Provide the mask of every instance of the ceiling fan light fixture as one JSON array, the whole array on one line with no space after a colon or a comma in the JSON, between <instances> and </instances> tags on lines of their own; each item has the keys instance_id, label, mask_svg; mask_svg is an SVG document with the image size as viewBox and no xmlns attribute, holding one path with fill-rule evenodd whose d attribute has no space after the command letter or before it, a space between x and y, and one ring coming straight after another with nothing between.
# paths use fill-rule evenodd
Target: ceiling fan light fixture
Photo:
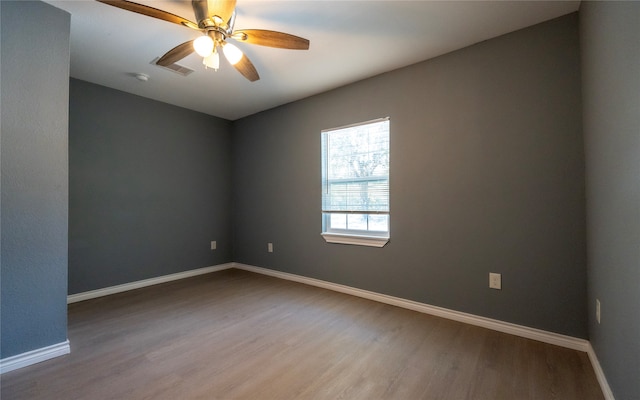
<instances>
[{"instance_id":1,"label":"ceiling fan light fixture","mask_svg":"<svg viewBox=\"0 0 640 400\"><path fill-rule=\"evenodd\" d=\"M219 63L220 65L219 58L219 53L214 49L213 53L210 56L203 58L203 64L208 68L213 68L216 72L219 68Z\"/></svg>"},{"instance_id":2,"label":"ceiling fan light fixture","mask_svg":"<svg viewBox=\"0 0 640 400\"><path fill-rule=\"evenodd\" d=\"M154 60L154 64L178 72L172 67L177 66L176 62L195 52L203 59L203 64L208 68L219 69L219 55L217 48L222 46L225 56L238 72L251 82L261 79L254 65L242 51L236 47L225 42L229 38L251 44L284 49L303 50L309 50L309 40L286 33L262 29L247 29L235 32L234 28L236 15L235 6L237 0L192 0L191 2L197 24L179 16L153 7L128 0L96 0L101 3L161 20L185 26L204 33L204 35L195 40L189 40L176 46L160 57ZM144 82L145 78L141 77L137 78Z\"/></svg>"},{"instance_id":3,"label":"ceiling fan light fixture","mask_svg":"<svg viewBox=\"0 0 640 400\"><path fill-rule=\"evenodd\" d=\"M240 49L234 45L229 43L225 42L223 46L223 51L225 56L230 63L230 64L234 65L238 63L242 58L244 55Z\"/></svg>"},{"instance_id":4,"label":"ceiling fan light fixture","mask_svg":"<svg viewBox=\"0 0 640 400\"><path fill-rule=\"evenodd\" d=\"M199 37L193 41L193 46L197 54L205 58L211 56L214 51L214 43L212 39L208 36L204 35L204 36Z\"/></svg>"}]
</instances>

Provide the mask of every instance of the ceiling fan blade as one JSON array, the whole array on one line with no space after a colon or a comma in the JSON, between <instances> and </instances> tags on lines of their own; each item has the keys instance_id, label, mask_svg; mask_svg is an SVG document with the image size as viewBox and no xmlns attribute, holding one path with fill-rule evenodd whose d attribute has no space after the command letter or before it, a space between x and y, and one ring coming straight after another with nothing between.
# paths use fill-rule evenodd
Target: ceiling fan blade
<instances>
[{"instance_id":1,"label":"ceiling fan blade","mask_svg":"<svg viewBox=\"0 0 640 400\"><path fill-rule=\"evenodd\" d=\"M195 51L193 45L193 40L190 40L179 45L175 47L162 56L155 64L167 67L166 66L170 65L182 59L190 54Z\"/></svg>"},{"instance_id":2,"label":"ceiling fan blade","mask_svg":"<svg viewBox=\"0 0 640 400\"><path fill-rule=\"evenodd\" d=\"M192 4L196 18L199 24L201 24L203 20L211 19L218 26L228 23L235 9L236 4L236 0L192 0Z\"/></svg>"},{"instance_id":3,"label":"ceiling fan blade","mask_svg":"<svg viewBox=\"0 0 640 400\"><path fill-rule=\"evenodd\" d=\"M257 71L252 63L245 54L238 62L233 65L245 78L252 82L254 82L260 79L259 75Z\"/></svg>"},{"instance_id":4,"label":"ceiling fan blade","mask_svg":"<svg viewBox=\"0 0 640 400\"><path fill-rule=\"evenodd\" d=\"M126 10L134 12L151 17L174 23L189 27L190 28L200 30L195 23L186 19L168 12L144 5L125 0L97 0L98 2L109 5Z\"/></svg>"},{"instance_id":5,"label":"ceiling fan blade","mask_svg":"<svg viewBox=\"0 0 640 400\"><path fill-rule=\"evenodd\" d=\"M293 35L275 31L256 29L237 30L232 37L237 40L253 44L286 49L303 50L309 49L309 40Z\"/></svg>"}]
</instances>

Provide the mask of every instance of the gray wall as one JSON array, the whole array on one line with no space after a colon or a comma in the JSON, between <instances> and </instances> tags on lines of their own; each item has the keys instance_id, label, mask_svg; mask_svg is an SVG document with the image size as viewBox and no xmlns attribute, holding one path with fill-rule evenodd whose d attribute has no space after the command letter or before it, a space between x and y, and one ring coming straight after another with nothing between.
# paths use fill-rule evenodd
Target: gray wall
<instances>
[{"instance_id":1,"label":"gray wall","mask_svg":"<svg viewBox=\"0 0 640 400\"><path fill-rule=\"evenodd\" d=\"M588 293L589 337L616 399L640 399L640 258L640 2L582 2L580 10L583 80L583 109L586 158L588 242ZM595 299L601 300L601 325L595 321Z\"/></svg>"},{"instance_id":2,"label":"gray wall","mask_svg":"<svg viewBox=\"0 0 640 400\"><path fill-rule=\"evenodd\" d=\"M68 208L68 94L70 14L40 2L13 2L1 1L0 5L1 15L1 84L2 90L1 123L1 305L0 359L32 350L64 342L67 338L66 324ZM34 29L34 21L46 29Z\"/></svg>"},{"instance_id":3,"label":"gray wall","mask_svg":"<svg viewBox=\"0 0 640 400\"><path fill-rule=\"evenodd\" d=\"M577 14L572 14L424 62L236 121L234 125L234 261L289 272L578 337L587 338L584 159L581 125L580 69ZM325 243L321 237L320 130L386 116L391 117L391 242L382 249ZM503 291L488 289L488 272L502 272ZM274 253L267 253L267 242L274 242Z\"/></svg>"},{"instance_id":4,"label":"gray wall","mask_svg":"<svg viewBox=\"0 0 640 400\"><path fill-rule=\"evenodd\" d=\"M231 261L231 182L231 161L230 122L214 117L71 78L70 87L69 174L69 294L77 293ZM210 250L211 240L217 240L218 250Z\"/></svg>"}]
</instances>

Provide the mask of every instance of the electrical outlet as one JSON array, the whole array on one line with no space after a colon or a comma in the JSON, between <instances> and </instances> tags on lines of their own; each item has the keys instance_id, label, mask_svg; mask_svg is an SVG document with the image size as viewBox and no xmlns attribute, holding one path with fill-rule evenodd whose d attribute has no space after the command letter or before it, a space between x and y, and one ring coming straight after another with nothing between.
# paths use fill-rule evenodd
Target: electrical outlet
<instances>
[{"instance_id":1,"label":"electrical outlet","mask_svg":"<svg viewBox=\"0 0 640 400\"><path fill-rule=\"evenodd\" d=\"M268 252L271 253L273 252L273 243L269 242L268 245Z\"/></svg>"},{"instance_id":2,"label":"electrical outlet","mask_svg":"<svg viewBox=\"0 0 640 400\"><path fill-rule=\"evenodd\" d=\"M211 241L211 250L216 250L217 246L217 242L215 241Z\"/></svg>"},{"instance_id":3,"label":"electrical outlet","mask_svg":"<svg viewBox=\"0 0 640 400\"><path fill-rule=\"evenodd\" d=\"M599 325L601 321L601 307L599 299L596 299L596 320Z\"/></svg>"},{"instance_id":4,"label":"electrical outlet","mask_svg":"<svg viewBox=\"0 0 640 400\"><path fill-rule=\"evenodd\" d=\"M489 273L489 287L493 289L496 289L501 290L501 274L497 273Z\"/></svg>"}]
</instances>

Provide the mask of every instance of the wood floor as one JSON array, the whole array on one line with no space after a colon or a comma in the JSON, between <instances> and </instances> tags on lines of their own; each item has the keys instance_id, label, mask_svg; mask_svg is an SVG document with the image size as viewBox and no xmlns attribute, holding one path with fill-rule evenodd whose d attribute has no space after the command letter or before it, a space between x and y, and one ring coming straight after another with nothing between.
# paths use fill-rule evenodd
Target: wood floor
<instances>
[{"instance_id":1,"label":"wood floor","mask_svg":"<svg viewBox=\"0 0 640 400\"><path fill-rule=\"evenodd\" d=\"M69 336L72 354L4 374L0 378L1 400L24 399L340 399L552 399L575 400L604 399L586 354L571 350L292 282L233 269L69 305Z\"/></svg>"}]
</instances>

